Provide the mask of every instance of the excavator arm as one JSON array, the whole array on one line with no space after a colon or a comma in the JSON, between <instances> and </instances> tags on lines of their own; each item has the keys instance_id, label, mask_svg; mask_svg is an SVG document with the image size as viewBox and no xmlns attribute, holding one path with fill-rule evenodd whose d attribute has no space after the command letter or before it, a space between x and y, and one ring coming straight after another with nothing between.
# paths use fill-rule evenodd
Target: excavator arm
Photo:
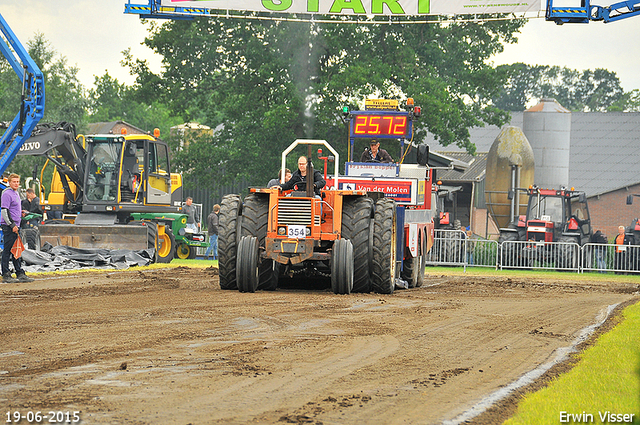
<instances>
[{"instance_id":1,"label":"excavator arm","mask_svg":"<svg viewBox=\"0 0 640 425\"><path fill-rule=\"evenodd\" d=\"M26 139L30 137L32 131L44 114L45 102L45 88L43 74L26 50L19 41L0 13L0 30L2 34L0 38L0 50L14 70L22 83L21 105L19 111L0 138L0 175L6 171L24 143ZM0 181L0 190L7 187Z\"/></svg>"},{"instance_id":2,"label":"excavator arm","mask_svg":"<svg viewBox=\"0 0 640 425\"><path fill-rule=\"evenodd\" d=\"M592 5L589 0L582 0L580 6L559 6L554 4L554 0L547 0L546 20L553 21L559 25L566 23L587 23L591 21L602 21L606 23L634 16L640 14L640 1L636 0L624 1L607 6L602 6Z\"/></svg>"}]
</instances>

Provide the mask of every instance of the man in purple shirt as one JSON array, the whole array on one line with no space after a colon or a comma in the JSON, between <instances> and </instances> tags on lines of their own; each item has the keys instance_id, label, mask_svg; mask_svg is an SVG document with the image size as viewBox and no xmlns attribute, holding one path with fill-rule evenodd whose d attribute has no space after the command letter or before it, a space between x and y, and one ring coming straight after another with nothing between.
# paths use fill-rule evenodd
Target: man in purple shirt
<instances>
[{"instance_id":1,"label":"man in purple shirt","mask_svg":"<svg viewBox=\"0 0 640 425\"><path fill-rule=\"evenodd\" d=\"M18 238L22 215L21 200L18 191L20 184L20 176L16 174L11 174L8 179L9 187L3 191L0 200L1 216L0 221L0 225L2 229L4 248L2 252L1 262L2 280L4 283L25 282L30 282L34 279L28 277L23 270L21 264L21 260L17 258L11 253L11 249ZM9 266L10 259L12 261L15 269L17 278L13 278Z\"/></svg>"}]
</instances>

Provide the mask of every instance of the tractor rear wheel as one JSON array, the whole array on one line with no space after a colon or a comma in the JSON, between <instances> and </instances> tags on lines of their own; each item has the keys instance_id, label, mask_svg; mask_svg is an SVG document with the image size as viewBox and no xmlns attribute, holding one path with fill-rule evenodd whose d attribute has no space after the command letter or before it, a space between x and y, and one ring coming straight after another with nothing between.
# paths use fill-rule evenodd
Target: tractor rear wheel
<instances>
[{"instance_id":1,"label":"tractor rear wheel","mask_svg":"<svg viewBox=\"0 0 640 425\"><path fill-rule=\"evenodd\" d=\"M395 287L396 269L396 247L397 233L396 204L392 199L386 198L381 198L376 203L376 209L374 218L372 284L373 291L378 293L389 294L393 293Z\"/></svg>"},{"instance_id":2,"label":"tractor rear wheel","mask_svg":"<svg viewBox=\"0 0 640 425\"><path fill-rule=\"evenodd\" d=\"M371 222L373 214L373 201L367 197L350 197L345 199L343 205L341 234L344 239L350 240L353 248L353 257L354 265L353 292L371 292L371 260L372 242Z\"/></svg>"},{"instance_id":3,"label":"tractor rear wheel","mask_svg":"<svg viewBox=\"0 0 640 425\"><path fill-rule=\"evenodd\" d=\"M257 238L259 247L264 248L267 230L268 215L269 207L269 200L268 196L259 196L255 194L250 194L245 198L242 213L241 236L254 236ZM274 267L274 261L271 259L259 259L259 289L268 290L276 290L277 286L279 267Z\"/></svg>"},{"instance_id":4,"label":"tractor rear wheel","mask_svg":"<svg viewBox=\"0 0 640 425\"><path fill-rule=\"evenodd\" d=\"M353 288L354 282L354 254L352 242L344 238L334 241L331 262L331 283L332 289L335 294L350 294Z\"/></svg>"},{"instance_id":5,"label":"tractor rear wheel","mask_svg":"<svg viewBox=\"0 0 640 425\"><path fill-rule=\"evenodd\" d=\"M218 257L219 261L218 265L219 269L219 280L221 289L237 289L236 272L236 266L238 235L239 219L241 215L242 207L240 196L235 194L232 194L224 196L221 202L219 216Z\"/></svg>"},{"instance_id":6,"label":"tractor rear wheel","mask_svg":"<svg viewBox=\"0 0 640 425\"><path fill-rule=\"evenodd\" d=\"M237 282L237 286L240 292L249 292L253 293L257 290L259 277L258 272L259 250L257 238L252 236L243 236L238 245L238 253L236 270L237 274L236 278Z\"/></svg>"},{"instance_id":7,"label":"tractor rear wheel","mask_svg":"<svg viewBox=\"0 0 640 425\"><path fill-rule=\"evenodd\" d=\"M519 244L513 244L509 242L519 241L519 233L516 231L507 231L505 232L501 231L499 237L498 242L501 249L500 264L502 268L506 268L522 266L522 246ZM504 242L508 242L505 245Z\"/></svg>"}]
</instances>

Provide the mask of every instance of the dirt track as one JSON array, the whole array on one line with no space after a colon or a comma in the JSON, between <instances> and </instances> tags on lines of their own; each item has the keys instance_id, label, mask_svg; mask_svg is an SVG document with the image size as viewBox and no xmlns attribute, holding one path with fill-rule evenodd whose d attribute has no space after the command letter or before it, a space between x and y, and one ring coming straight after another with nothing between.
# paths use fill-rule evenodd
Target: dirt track
<instances>
[{"instance_id":1,"label":"dirt track","mask_svg":"<svg viewBox=\"0 0 640 425\"><path fill-rule=\"evenodd\" d=\"M640 285L486 278L427 276L427 287L398 291L394 295L362 294L339 296L328 291L292 289L246 294L218 289L217 269L180 268L153 271L103 272L37 279L34 283L0 285L0 404L4 422L7 412L50 411L77 411L85 424L319 423L326 424L433 424L456 418L490 393L553 358L556 348L570 346L582 328L596 323L608 306L638 298Z\"/></svg>"}]
</instances>

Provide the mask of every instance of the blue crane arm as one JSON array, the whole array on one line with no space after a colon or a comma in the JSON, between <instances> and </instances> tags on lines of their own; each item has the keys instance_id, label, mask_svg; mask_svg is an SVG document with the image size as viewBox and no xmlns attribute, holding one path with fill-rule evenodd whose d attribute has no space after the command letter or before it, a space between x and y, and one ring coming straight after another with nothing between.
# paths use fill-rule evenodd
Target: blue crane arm
<instances>
[{"instance_id":1,"label":"blue crane arm","mask_svg":"<svg viewBox=\"0 0 640 425\"><path fill-rule=\"evenodd\" d=\"M549 21L553 21L557 24L572 23L587 23L591 21L602 21L606 23L638 15L640 14L640 1L636 0L623 1L606 6L591 5L589 0L582 0L581 6L554 6L554 0L547 0L547 5L545 18Z\"/></svg>"},{"instance_id":2,"label":"blue crane arm","mask_svg":"<svg viewBox=\"0 0 640 425\"><path fill-rule=\"evenodd\" d=\"M4 173L19 151L25 140L29 138L32 131L44 114L45 104L45 92L44 77L41 71L0 14L0 27L3 37L0 37L0 50L14 70L22 83L22 90L20 110L0 138L0 176ZM7 187L0 181L0 190Z\"/></svg>"}]
</instances>

